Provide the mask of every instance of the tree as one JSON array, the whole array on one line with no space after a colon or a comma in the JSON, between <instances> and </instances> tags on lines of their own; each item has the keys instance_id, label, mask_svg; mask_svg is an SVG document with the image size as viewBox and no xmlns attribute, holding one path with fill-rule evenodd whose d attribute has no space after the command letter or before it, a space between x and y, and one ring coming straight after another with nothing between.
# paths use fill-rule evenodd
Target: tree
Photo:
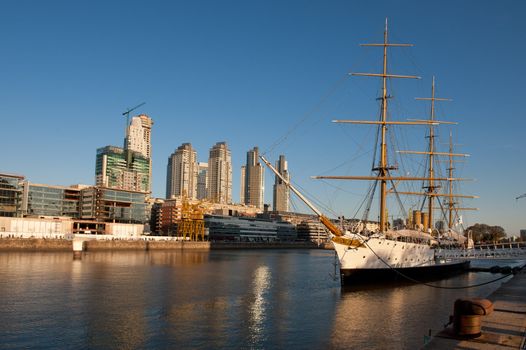
<instances>
[{"instance_id":1,"label":"tree","mask_svg":"<svg viewBox=\"0 0 526 350\"><path fill-rule=\"evenodd\" d=\"M473 240L476 242L496 242L507 236L506 235L505 230L499 226L491 226L484 224L480 224L478 223L472 226L471 226L466 229L467 232L471 231Z\"/></svg>"}]
</instances>

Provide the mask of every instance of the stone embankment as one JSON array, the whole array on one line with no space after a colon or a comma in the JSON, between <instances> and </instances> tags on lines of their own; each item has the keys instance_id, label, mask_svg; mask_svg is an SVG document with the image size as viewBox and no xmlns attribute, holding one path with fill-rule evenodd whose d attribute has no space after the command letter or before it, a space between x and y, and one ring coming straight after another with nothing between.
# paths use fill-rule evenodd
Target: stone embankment
<instances>
[{"instance_id":1,"label":"stone embankment","mask_svg":"<svg viewBox=\"0 0 526 350\"><path fill-rule=\"evenodd\" d=\"M84 245L84 251L121 250L167 250L182 249L203 250L226 249L328 249L325 245L319 245L309 242L207 242L184 241L178 240L150 240L146 238L130 240L123 239L85 240ZM26 239L16 238L2 238L0 241L0 251L73 251L72 240L60 239L50 239L30 238Z\"/></svg>"},{"instance_id":2,"label":"stone embankment","mask_svg":"<svg viewBox=\"0 0 526 350\"><path fill-rule=\"evenodd\" d=\"M53 239L31 238L0 238L0 251L72 251L72 242L64 239Z\"/></svg>"}]
</instances>

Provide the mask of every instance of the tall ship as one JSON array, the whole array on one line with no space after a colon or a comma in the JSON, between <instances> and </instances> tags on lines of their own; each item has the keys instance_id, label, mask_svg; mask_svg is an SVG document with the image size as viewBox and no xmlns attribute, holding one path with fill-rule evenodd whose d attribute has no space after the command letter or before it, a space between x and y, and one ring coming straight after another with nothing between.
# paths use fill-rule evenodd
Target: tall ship
<instances>
[{"instance_id":1,"label":"tall ship","mask_svg":"<svg viewBox=\"0 0 526 350\"><path fill-rule=\"evenodd\" d=\"M390 95L388 89L388 79L420 79L416 76L392 74L387 70L388 48L413 46L409 44L389 43L388 38L388 28L386 19L383 43L360 45L383 48L383 68L381 73L350 73L354 76L381 78L382 83L380 102L380 112L377 120L333 120L337 123L364 124L376 126L377 132L372 172L370 176L313 176L318 179L368 181L370 184L366 209L368 214L374 196L379 202L379 221L377 230L368 231L363 221L347 231L334 223L318 209L286 179L282 177L265 157L261 156L263 161L308 207L312 209L331 234L331 240L338 258L342 284L349 284L364 280L380 282L390 279L404 279L417 280L440 277L461 271L469 267L470 262L462 258L462 251L468 248L472 242L455 228L459 220L458 210L471 208L459 208L455 201L459 198L477 198L453 193L453 183L464 180L453 176L454 162L457 157L465 157L467 154L453 153L452 140L448 152L438 152L436 149L434 128L441 124L456 124L451 122L435 120L435 102L449 100L435 96L435 82L433 77L431 97L417 99L431 102L430 115L428 119L413 119L405 121L390 120L388 111ZM388 150L388 128L422 125L427 131L427 151L394 150ZM411 154L425 158L427 165L425 173L421 176L397 176L397 167L389 164L388 155L394 152ZM396 227L388 222L387 197L396 198L399 203L402 195L416 196L422 198L420 209L406 214L407 221L400 220ZM446 176L439 176L435 164L439 157L449 157L447 172ZM433 226L435 219L433 212L441 210L447 224L439 230ZM398 191L399 184L410 183L422 184L422 191Z\"/></svg>"}]
</instances>

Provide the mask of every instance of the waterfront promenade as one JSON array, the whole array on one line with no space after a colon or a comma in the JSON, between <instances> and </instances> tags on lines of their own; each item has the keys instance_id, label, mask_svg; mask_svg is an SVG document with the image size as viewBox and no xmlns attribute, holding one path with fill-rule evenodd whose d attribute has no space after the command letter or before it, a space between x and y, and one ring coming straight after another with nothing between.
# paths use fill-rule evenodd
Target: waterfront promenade
<instances>
[{"instance_id":1,"label":"waterfront promenade","mask_svg":"<svg viewBox=\"0 0 526 350\"><path fill-rule=\"evenodd\" d=\"M494 312L487 316L482 316L482 334L479 338L459 340L454 337L451 326L436 335L424 348L429 350L454 349L526 349L526 271L525 268L504 284L487 298L493 302L494 306ZM451 313L453 313L453 305L450 305Z\"/></svg>"}]
</instances>

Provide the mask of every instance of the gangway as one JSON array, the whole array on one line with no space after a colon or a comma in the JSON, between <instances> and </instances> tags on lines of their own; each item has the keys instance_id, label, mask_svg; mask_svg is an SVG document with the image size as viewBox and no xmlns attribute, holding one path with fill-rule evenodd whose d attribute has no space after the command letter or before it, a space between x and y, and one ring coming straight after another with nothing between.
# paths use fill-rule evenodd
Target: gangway
<instances>
[{"instance_id":1,"label":"gangway","mask_svg":"<svg viewBox=\"0 0 526 350\"><path fill-rule=\"evenodd\" d=\"M476 245L472 248L463 250L451 250L445 249L439 251L439 254L445 258L457 258L469 260L489 260L496 259L503 260L522 259L526 259L526 242L517 242L515 243L504 243L486 244Z\"/></svg>"}]
</instances>

